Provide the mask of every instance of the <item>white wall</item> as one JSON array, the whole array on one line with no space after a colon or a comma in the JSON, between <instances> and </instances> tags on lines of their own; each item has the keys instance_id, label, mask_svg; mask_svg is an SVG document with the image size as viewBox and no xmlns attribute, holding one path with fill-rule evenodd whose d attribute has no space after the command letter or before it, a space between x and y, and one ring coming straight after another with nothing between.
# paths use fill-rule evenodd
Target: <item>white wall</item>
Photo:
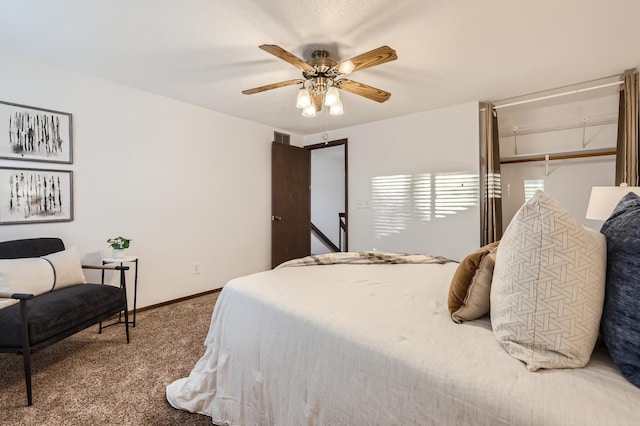
<instances>
[{"instance_id":1,"label":"white wall","mask_svg":"<svg viewBox=\"0 0 640 426\"><path fill-rule=\"evenodd\" d=\"M348 188L349 192L349 251L377 250L422 253L440 255L459 260L479 247L480 221L477 191L477 181L479 170L479 133L478 102L465 104L337 130L329 133L329 140L348 138L349 142ZM391 176L402 176L415 184L422 178L428 177L433 186L427 197L428 206L415 198L416 185L411 199L396 203L397 213L388 215L379 201L372 199L372 185ZM443 193L435 190L435 184L454 177L454 194L475 189L476 195L470 203L454 213L450 213L435 205L443 200ZM304 145L323 142L321 133L304 137ZM380 230L384 220L392 231L387 235Z\"/></svg>"},{"instance_id":2,"label":"white wall","mask_svg":"<svg viewBox=\"0 0 640 426\"><path fill-rule=\"evenodd\" d=\"M525 201L524 182L536 180L544 185L544 191L560 203L585 225L595 230L599 230L604 222L600 221L590 220L585 218L592 186L615 186L615 156L607 156L605 157L592 157L580 159L550 161L547 176L544 162L538 162L507 164L502 165L501 170L503 182L503 226L505 230L511 219Z\"/></svg>"},{"instance_id":3,"label":"white wall","mask_svg":"<svg viewBox=\"0 0 640 426\"><path fill-rule=\"evenodd\" d=\"M73 113L74 164L70 165L0 160L0 166L69 169L74 171L75 221L66 223L10 225L0 226L0 240L45 236L60 236L68 246L77 245L85 261L97 262L111 253L105 239L120 235L133 239L129 253L140 256L138 308L220 287L230 278L270 268L270 181L272 128L232 117L174 100L79 74L71 73L15 58L3 57L0 69L0 100ZM200 274L192 275L194 262L199 264ZM301 143L298 135L292 135L293 143Z\"/></svg>"}]
</instances>

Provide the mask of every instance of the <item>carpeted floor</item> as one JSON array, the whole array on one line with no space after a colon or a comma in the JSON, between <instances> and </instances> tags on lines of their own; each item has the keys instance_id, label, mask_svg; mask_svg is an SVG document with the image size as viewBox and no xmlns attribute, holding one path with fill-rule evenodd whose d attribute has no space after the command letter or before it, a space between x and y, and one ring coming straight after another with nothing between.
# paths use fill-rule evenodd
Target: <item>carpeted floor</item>
<instances>
[{"instance_id":1,"label":"carpeted floor","mask_svg":"<svg viewBox=\"0 0 640 426\"><path fill-rule=\"evenodd\" d=\"M208 330L212 311L219 292L166 306L138 313L136 328L130 328L131 343L126 345L124 325L107 328L100 336L96 325L38 352L33 355L33 406L27 408L22 358L13 354L0 354L0 424L5 425L181 425L211 425L210 417L177 410L168 405L165 396L165 386L175 380L188 375L195 363L204 353L203 342Z\"/></svg>"}]
</instances>

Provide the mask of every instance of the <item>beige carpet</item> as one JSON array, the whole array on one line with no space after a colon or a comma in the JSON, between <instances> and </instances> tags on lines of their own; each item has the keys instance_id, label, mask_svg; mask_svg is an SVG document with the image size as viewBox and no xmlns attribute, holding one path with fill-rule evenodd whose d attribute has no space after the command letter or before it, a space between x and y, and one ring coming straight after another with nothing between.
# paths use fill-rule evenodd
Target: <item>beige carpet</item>
<instances>
[{"instance_id":1,"label":"beige carpet","mask_svg":"<svg viewBox=\"0 0 640 426\"><path fill-rule=\"evenodd\" d=\"M178 378L187 376L197 360L204 354L203 342L207 332L213 307L219 292L166 306L138 313L136 328L130 328L131 344L126 344L124 325L107 328L100 336L96 325L38 352L33 355L33 406L27 407L22 357L14 354L0 354L0 425L15 425L211 425L209 417L173 409L165 400L165 386Z\"/></svg>"}]
</instances>

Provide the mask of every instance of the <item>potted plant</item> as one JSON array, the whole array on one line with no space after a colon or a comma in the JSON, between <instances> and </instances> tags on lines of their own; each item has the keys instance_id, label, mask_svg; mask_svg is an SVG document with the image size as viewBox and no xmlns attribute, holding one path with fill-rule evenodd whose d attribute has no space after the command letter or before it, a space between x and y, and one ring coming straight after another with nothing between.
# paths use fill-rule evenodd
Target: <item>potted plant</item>
<instances>
[{"instance_id":1,"label":"potted plant","mask_svg":"<svg viewBox=\"0 0 640 426\"><path fill-rule=\"evenodd\" d=\"M131 240L120 236L108 239L107 242L113 250L113 258L119 259L124 257L124 250L129 248Z\"/></svg>"}]
</instances>

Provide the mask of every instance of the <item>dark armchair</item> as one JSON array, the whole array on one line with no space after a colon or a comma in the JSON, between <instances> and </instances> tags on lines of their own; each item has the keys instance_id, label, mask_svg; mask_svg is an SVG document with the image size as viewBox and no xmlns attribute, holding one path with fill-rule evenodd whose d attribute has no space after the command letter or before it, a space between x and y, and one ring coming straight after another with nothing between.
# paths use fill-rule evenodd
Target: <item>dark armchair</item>
<instances>
[{"instance_id":1,"label":"dark armchair","mask_svg":"<svg viewBox=\"0 0 640 426\"><path fill-rule=\"evenodd\" d=\"M20 301L0 309L0 352L22 354L24 366L28 405L32 405L31 368L31 354L123 311L125 316L125 329L127 344L129 337L125 273L127 266L83 266L81 268L120 270L120 286L83 283L73 284L36 295L25 292L0 292L0 300L13 299ZM9 263L1 263L8 259L37 258L66 250L63 242L58 238L35 238L0 242L0 279L2 279L3 264L7 270ZM53 263L49 262L53 268L54 284L56 271Z\"/></svg>"}]
</instances>

